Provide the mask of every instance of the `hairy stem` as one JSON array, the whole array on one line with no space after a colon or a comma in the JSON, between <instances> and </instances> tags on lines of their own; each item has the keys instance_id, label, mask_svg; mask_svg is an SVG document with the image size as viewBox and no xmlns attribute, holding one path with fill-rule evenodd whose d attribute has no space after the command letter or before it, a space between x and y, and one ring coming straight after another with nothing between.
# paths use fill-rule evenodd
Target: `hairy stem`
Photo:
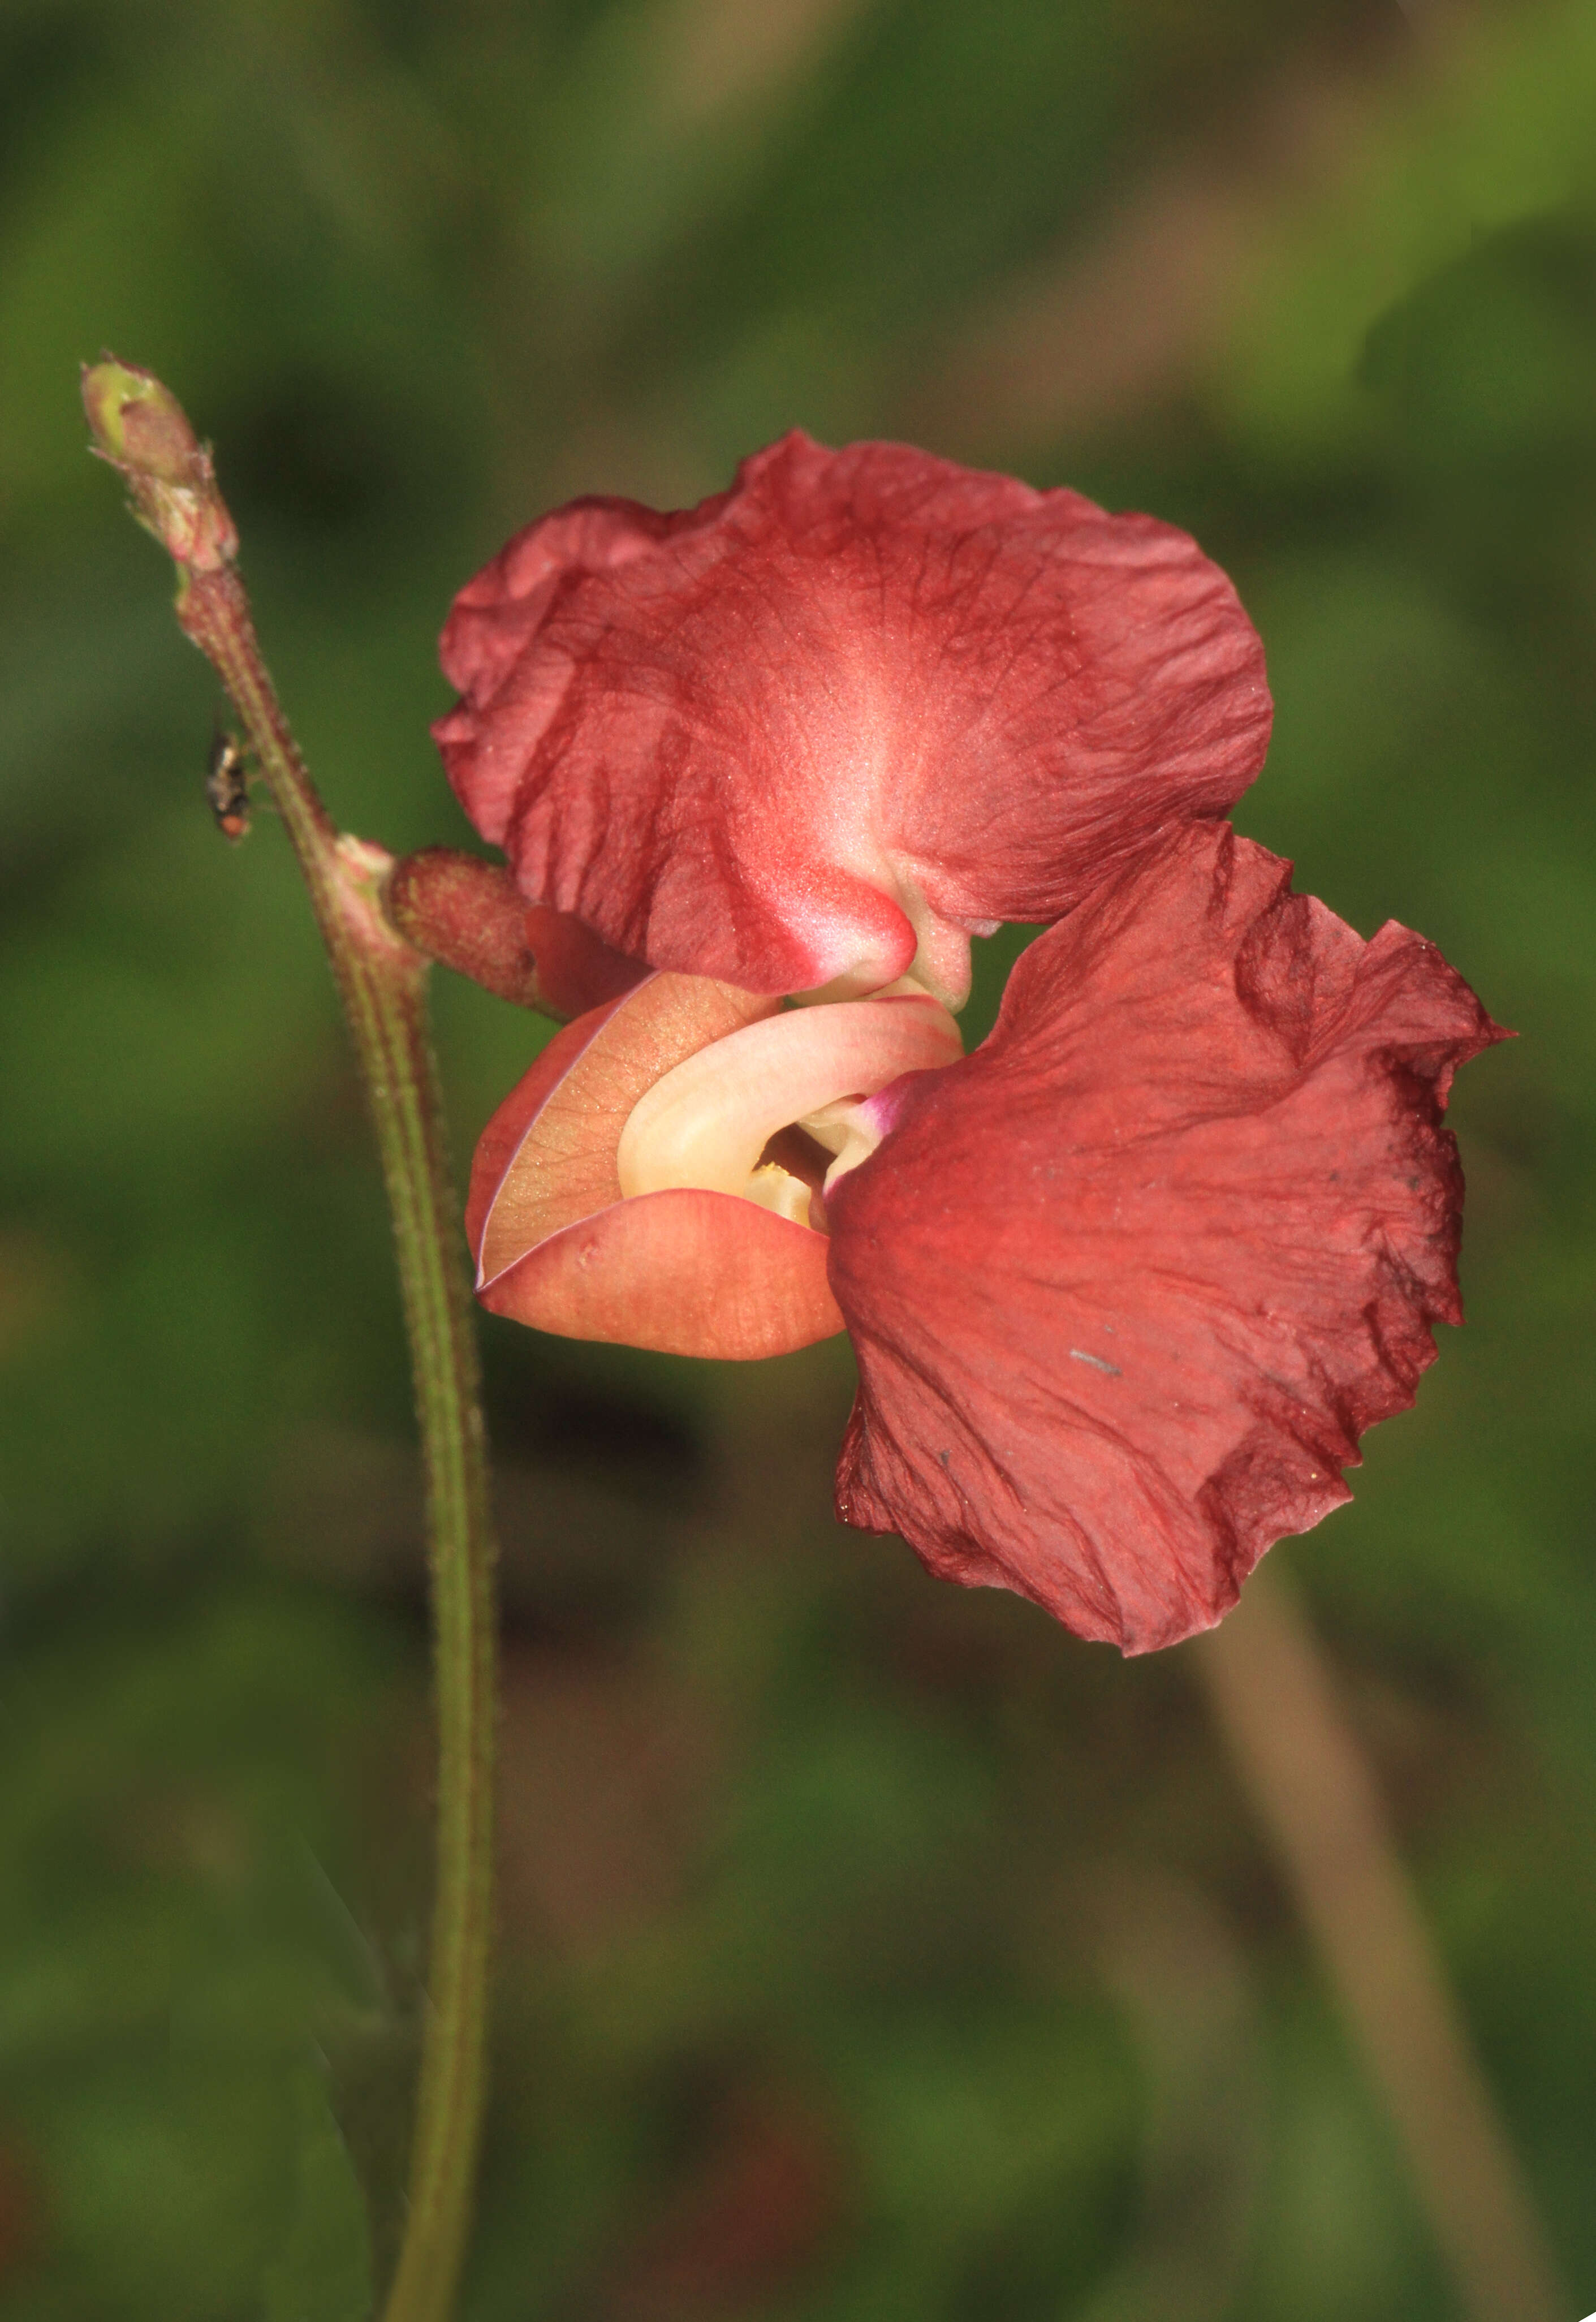
<instances>
[{"instance_id":1,"label":"hairy stem","mask_svg":"<svg viewBox=\"0 0 1596 2322\"><path fill-rule=\"evenodd\" d=\"M439 1750L435 1901L406 2224L384 2322L445 2322L452 2311L470 2226L484 2089L492 1902L493 1775L497 1734L493 1533L470 1290L447 1156L442 1102L426 1018L427 958L401 937L383 910L383 888L392 860L383 850L337 832L310 780L260 656L246 596L233 567L237 538L205 453L173 398L149 374L108 361L85 372L85 400L98 449L125 477L138 517L167 546L178 566L178 621L220 674L297 855L343 1002L372 1116L394 1226L426 1481Z\"/></svg>"},{"instance_id":2,"label":"hairy stem","mask_svg":"<svg viewBox=\"0 0 1596 2322\"><path fill-rule=\"evenodd\" d=\"M440 1753L435 1902L406 2229L386 2311L387 2322L441 2322L451 2310L469 2232L483 2097L492 1891L492 1788L496 1732L492 1528L475 1337L426 1013L427 961L388 926L379 891L389 860L381 851L336 835L306 772L259 654L242 590L231 569L192 576L178 599L180 623L218 669L284 819L303 869L345 1007L374 1121L393 1222L415 1389L426 1485Z\"/></svg>"}]
</instances>

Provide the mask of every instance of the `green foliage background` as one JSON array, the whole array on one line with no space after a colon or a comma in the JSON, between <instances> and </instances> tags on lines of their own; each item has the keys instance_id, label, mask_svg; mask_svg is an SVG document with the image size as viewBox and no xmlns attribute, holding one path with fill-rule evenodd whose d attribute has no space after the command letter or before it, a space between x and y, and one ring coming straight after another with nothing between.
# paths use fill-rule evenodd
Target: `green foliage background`
<instances>
[{"instance_id":1,"label":"green foliage background","mask_svg":"<svg viewBox=\"0 0 1596 2322\"><path fill-rule=\"evenodd\" d=\"M1467 1331L1370 1451L1354 1506L1279 1554L1314 1604L1500 2107L1581 2308L1596 2303L1596 1577L1591 1556L1596 809L1596 8L1139 0L9 0L0 16L0 2313L7 2322L354 2322L396 2230L425 1905L425 1632L405 1371L377 1177L312 927L275 827L225 850L199 796L214 689L169 620L169 575L85 453L75 366L104 346L160 370L215 443L277 677L335 813L396 848L465 836L424 731L446 700L433 644L451 592L516 523L579 489L689 501L778 431L897 435L1186 523L1235 574L1268 644L1280 712L1272 763L1239 819L1365 933L1393 914L1432 935L1521 1038L1465 1074L1455 1109L1471 1186ZM832 1525L828 1471L850 1385L839 1349L739 1372L488 1328L506 1542L506 1897L496 2089L471 2322L771 2317L792 2322L1334 2322L1458 2312L1397 2149L1180 1652L1123 1666L1009 1600L938 1589L901 1549ZM536 1023L444 979L437 1005L460 1156L540 1037Z\"/></svg>"}]
</instances>

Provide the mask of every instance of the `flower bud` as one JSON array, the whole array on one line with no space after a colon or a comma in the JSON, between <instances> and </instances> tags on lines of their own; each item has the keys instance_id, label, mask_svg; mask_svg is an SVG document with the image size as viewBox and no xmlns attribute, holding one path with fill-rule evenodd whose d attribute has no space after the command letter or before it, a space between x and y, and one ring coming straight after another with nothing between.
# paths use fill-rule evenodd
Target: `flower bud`
<instances>
[{"instance_id":1,"label":"flower bud","mask_svg":"<svg viewBox=\"0 0 1596 2322\"><path fill-rule=\"evenodd\" d=\"M216 485L210 453L199 442L178 399L149 371L108 358L82 369L82 397L97 454L117 468L128 485L135 516L180 565L205 572L232 563L237 554L237 532Z\"/></svg>"},{"instance_id":2,"label":"flower bud","mask_svg":"<svg viewBox=\"0 0 1596 2322\"><path fill-rule=\"evenodd\" d=\"M574 918L524 900L508 870L454 849L434 846L401 859L389 876L385 899L389 920L414 946L514 1004L567 1020L618 997L639 982L647 970L608 947Z\"/></svg>"}]
</instances>

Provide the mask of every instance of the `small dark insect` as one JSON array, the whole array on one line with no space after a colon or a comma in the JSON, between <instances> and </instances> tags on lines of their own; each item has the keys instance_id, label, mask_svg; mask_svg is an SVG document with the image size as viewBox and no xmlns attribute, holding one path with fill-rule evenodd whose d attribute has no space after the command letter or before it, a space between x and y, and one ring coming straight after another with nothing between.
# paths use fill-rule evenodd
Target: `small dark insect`
<instances>
[{"instance_id":1,"label":"small dark insect","mask_svg":"<svg viewBox=\"0 0 1596 2322\"><path fill-rule=\"evenodd\" d=\"M219 831L231 841L236 843L248 833L250 823L244 749L235 736L219 728L210 748L205 791Z\"/></svg>"}]
</instances>

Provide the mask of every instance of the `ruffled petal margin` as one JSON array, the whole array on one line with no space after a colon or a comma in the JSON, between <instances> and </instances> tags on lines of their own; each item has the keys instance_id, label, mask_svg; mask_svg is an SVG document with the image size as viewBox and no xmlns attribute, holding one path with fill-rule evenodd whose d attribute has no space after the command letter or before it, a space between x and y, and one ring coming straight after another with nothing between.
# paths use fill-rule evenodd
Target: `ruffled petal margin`
<instances>
[{"instance_id":1,"label":"ruffled petal margin","mask_svg":"<svg viewBox=\"0 0 1596 2322\"><path fill-rule=\"evenodd\" d=\"M909 969L953 1006L967 987L970 936L999 919L1053 920L1174 820L1223 815L1262 766L1272 717L1260 644L1228 581L1184 534L1144 516L1110 516L1080 496L965 469L901 444L863 443L833 453L797 432L743 463L732 490L671 516L618 500L579 501L524 531L460 594L442 636L442 664L462 699L433 729L453 784L478 830L506 851L524 895L579 919L621 954L767 993L886 984Z\"/></svg>"},{"instance_id":2,"label":"ruffled petal margin","mask_svg":"<svg viewBox=\"0 0 1596 2322\"><path fill-rule=\"evenodd\" d=\"M1272 1540L1307 1529L1350 1495L1342 1476L1365 1428L1408 1404L1435 1351L1431 1323L1462 1320L1455 1275L1463 1188L1454 1138L1439 1124L1455 1067L1503 1035L1431 944L1392 921L1366 944L1321 903L1290 892L1290 865L1222 827L1194 826L1098 893L1021 955L992 1037L964 1062L895 1083L889 1134L829 1198L831 1284L859 1356L860 1386L837 1476L837 1513L851 1525L900 1534L935 1574L1026 1595L1081 1634L1145 1652L1214 1624Z\"/></svg>"}]
</instances>

